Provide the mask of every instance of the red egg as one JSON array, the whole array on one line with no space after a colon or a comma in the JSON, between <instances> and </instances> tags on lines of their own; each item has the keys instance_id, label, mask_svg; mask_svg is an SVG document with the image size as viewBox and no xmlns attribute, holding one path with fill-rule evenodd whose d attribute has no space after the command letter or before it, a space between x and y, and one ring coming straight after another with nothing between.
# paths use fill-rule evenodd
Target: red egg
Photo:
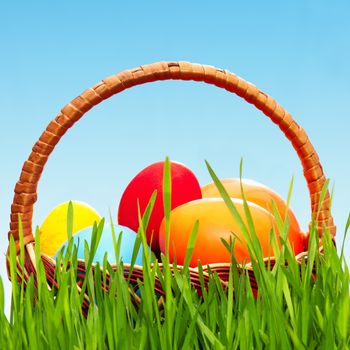
<instances>
[{"instance_id":1,"label":"red egg","mask_svg":"<svg viewBox=\"0 0 350 350\"><path fill-rule=\"evenodd\" d=\"M155 203L146 232L147 240L149 244L152 238L152 249L157 255L160 251L159 246L159 227L164 216L163 199L163 183L164 161L160 161L149 166L136 175L128 185L122 196L118 211L118 223L131 229L137 232L139 225L137 204L139 200L141 215L142 215L150 199L153 192L157 189L157 197ZM171 190L171 209L178 207L178 206L193 200L202 198L201 188L196 177L192 171L184 165L177 162L171 161L170 164L171 179L172 183Z\"/></svg>"}]
</instances>

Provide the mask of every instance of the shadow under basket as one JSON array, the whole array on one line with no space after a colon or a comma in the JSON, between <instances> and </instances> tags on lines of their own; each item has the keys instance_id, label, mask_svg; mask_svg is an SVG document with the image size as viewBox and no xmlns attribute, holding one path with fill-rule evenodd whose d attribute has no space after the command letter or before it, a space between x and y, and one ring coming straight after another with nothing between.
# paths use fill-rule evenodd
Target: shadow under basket
<instances>
[{"instance_id":1,"label":"shadow under basket","mask_svg":"<svg viewBox=\"0 0 350 350\"><path fill-rule=\"evenodd\" d=\"M319 235L327 229L334 241L336 230L330 210L330 196L327 189L323 202L319 204L322 190L325 186L326 180L319 158L306 133L297 123L290 114L268 95L261 91L257 87L228 71L210 66L185 62L157 62L121 72L106 78L71 101L60 112L49 124L33 147L28 159L24 163L19 179L15 187L15 193L11 210L9 240L12 235L16 244L17 262L17 279L27 282L30 274L36 276L34 240L32 232L32 224L33 208L37 198L37 186L45 165L50 155L61 138L87 111L104 100L120 92L137 85L163 80L189 80L208 83L224 89L239 96L260 110L274 123L278 126L292 145L301 162L305 179L308 187L311 205L311 217L315 219ZM209 280L208 268L212 271L217 273L224 285L228 281L230 264L213 264L209 267L203 267L203 279L206 284ZM41 257L45 270L48 287L53 286L58 287L54 272L56 264L55 260L42 253ZM130 265L124 265L124 278L130 277L130 285L136 285L138 280L143 280L143 268L135 265L130 273ZM19 261L20 248L19 225L19 216L21 217L25 250L24 259L24 272ZM239 269L248 273L253 293L257 293L257 286L252 267L249 263L243 267L238 265ZM190 268L189 272L192 284L200 294L202 287L200 282L198 269ZM83 280L85 276L85 266L84 261L78 261L78 279ZM156 279L155 290L160 296L164 295L160 281ZM88 295L84 295L83 312L87 314L89 303ZM295 257L298 263L307 258L307 252L303 252ZM273 265L276 260L272 257L265 260L266 264ZM140 298L132 292L135 303L140 302ZM8 274L10 278L9 259L7 259ZM9 248L6 255L9 258ZM108 289L108 284L104 288Z\"/></svg>"}]
</instances>

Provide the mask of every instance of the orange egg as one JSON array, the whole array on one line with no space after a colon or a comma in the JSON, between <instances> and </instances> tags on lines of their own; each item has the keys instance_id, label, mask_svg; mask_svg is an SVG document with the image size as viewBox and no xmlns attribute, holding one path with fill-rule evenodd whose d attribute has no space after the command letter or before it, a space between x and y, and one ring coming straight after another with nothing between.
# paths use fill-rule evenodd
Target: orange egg
<instances>
[{"instance_id":1,"label":"orange egg","mask_svg":"<svg viewBox=\"0 0 350 350\"><path fill-rule=\"evenodd\" d=\"M305 250L306 234L302 231L295 215L291 208L287 209L287 205L284 199L277 193L268 187L253 180L242 179L243 190L247 201L255 203L264 208L268 211L273 214L272 203L274 201L281 217L284 220L286 212L290 223L289 233L288 234L289 240L294 247L295 255ZM242 198L240 183L240 179L234 178L220 180L231 198ZM205 198L221 197L221 196L214 183L211 183L202 187L202 197Z\"/></svg>"},{"instance_id":2,"label":"orange egg","mask_svg":"<svg viewBox=\"0 0 350 350\"><path fill-rule=\"evenodd\" d=\"M176 253L177 264L184 264L188 241L196 221L199 220L198 234L192 256L190 266L195 267L199 259L203 265L211 263L230 263L231 259L230 254L222 242L221 238L229 242L231 237L236 237L234 248L234 253L236 258L239 263L248 262L250 258L246 242L239 226L222 198L204 198L186 203L172 210L170 216L170 229L169 254L172 262ZM249 203L250 210L256 231L259 238L264 256L273 256L273 250L270 244L270 230L275 223L275 219L273 215L263 208L253 203ZM243 205L242 199L231 198L235 206L247 227L248 227ZM165 253L165 218L160 225L159 238L159 242L162 253Z\"/></svg>"}]
</instances>

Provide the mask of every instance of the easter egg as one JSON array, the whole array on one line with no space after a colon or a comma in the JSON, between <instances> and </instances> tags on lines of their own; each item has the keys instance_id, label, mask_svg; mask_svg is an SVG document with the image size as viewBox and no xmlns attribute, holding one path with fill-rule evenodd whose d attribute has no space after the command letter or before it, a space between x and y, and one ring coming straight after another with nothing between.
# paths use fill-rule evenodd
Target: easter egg
<instances>
[{"instance_id":1,"label":"easter egg","mask_svg":"<svg viewBox=\"0 0 350 350\"><path fill-rule=\"evenodd\" d=\"M212 263L230 263L231 259L230 254L222 242L221 238L229 242L231 237L233 241L236 238L234 245L234 253L236 258L239 263L250 262L250 257L247 245L244 237L236 221L222 198L205 198L193 201L182 205L172 210L170 216L170 227L169 256L172 262L176 254L177 263L181 265L184 263L188 241L197 219L199 223L197 237L190 264L194 268L199 260L204 265ZM275 219L272 214L260 206L253 203L249 203L249 207L252 217L255 229L261 245L263 254L266 257L273 254L273 250L270 244L270 231L275 223ZM248 227L242 199L231 198L244 223ZM159 240L161 251L165 253L165 220L163 220L160 227Z\"/></svg>"},{"instance_id":2,"label":"easter egg","mask_svg":"<svg viewBox=\"0 0 350 350\"><path fill-rule=\"evenodd\" d=\"M65 202L57 206L51 211L42 224L40 228L40 242L41 252L53 257L57 250L67 238L67 215L69 202ZM72 201L73 209L73 234L87 227L92 226L94 222L100 222L101 218L94 208L85 203L77 201Z\"/></svg>"},{"instance_id":3,"label":"easter egg","mask_svg":"<svg viewBox=\"0 0 350 350\"><path fill-rule=\"evenodd\" d=\"M252 180L242 179L242 184L245 197L247 201L255 203L273 214L272 201L274 201L281 217L283 221L287 213L290 225L288 236L290 241L294 247L295 254L305 250L306 234L302 231L295 215L291 208L287 208L287 203L280 195L268 187L262 184ZM220 180L231 198L242 198L240 183L240 179L234 178ZM221 196L214 182L202 187L202 194L203 198L221 197Z\"/></svg>"},{"instance_id":4,"label":"easter egg","mask_svg":"<svg viewBox=\"0 0 350 350\"><path fill-rule=\"evenodd\" d=\"M152 242L152 249L157 255L159 252L159 242L158 237L160 224L164 216L163 201L163 179L164 161L160 161L145 168L133 178L123 193L118 210L118 224L128 227L135 231L139 229L138 210L138 200L139 202L141 215L142 215L150 199L153 192L157 189L157 196L146 232L147 239L148 243ZM170 165L171 179L172 183L171 188L171 208L175 208L180 205L189 201L201 198L201 189L197 179L193 172L183 164L171 160Z\"/></svg>"},{"instance_id":5,"label":"easter egg","mask_svg":"<svg viewBox=\"0 0 350 350\"><path fill-rule=\"evenodd\" d=\"M110 224L105 224L101 236L93 261L94 263L99 262L102 266L105 253L107 253L107 259L111 264L116 262L116 257L113 240L112 227ZM119 259L125 263L131 263L133 250L136 239L136 233L128 228L118 225L114 225L114 229L116 240L117 242L120 233L122 232L119 254ZM84 260L84 251L85 241L87 241L90 249L92 232L93 228L90 226L76 233L73 237L74 242L77 246L77 258ZM135 264L142 265L142 245L141 245L136 259ZM56 258L58 253L63 247L68 245L68 240L57 250L55 257Z\"/></svg>"}]
</instances>

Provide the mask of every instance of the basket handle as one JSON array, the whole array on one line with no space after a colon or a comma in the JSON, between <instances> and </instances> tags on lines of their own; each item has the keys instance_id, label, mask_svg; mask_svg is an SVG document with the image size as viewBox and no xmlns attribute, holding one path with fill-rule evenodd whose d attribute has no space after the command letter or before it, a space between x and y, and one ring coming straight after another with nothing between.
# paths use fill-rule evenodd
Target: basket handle
<instances>
[{"instance_id":1,"label":"basket handle","mask_svg":"<svg viewBox=\"0 0 350 350\"><path fill-rule=\"evenodd\" d=\"M159 62L138 67L134 69L122 71L103 80L77 97L64 107L61 111L49 124L33 147L29 158L25 161L18 181L15 187L15 193L11 210L9 238L13 235L18 246L19 235L18 230L18 215L21 215L25 244L33 241L32 226L33 207L37 199L37 186L47 160L56 145L69 128L73 126L87 111L107 98L133 86L155 81L172 79L177 80L191 80L203 82L223 88L243 98L260 110L274 122L283 132L293 146L301 161L310 196L312 214L316 220L318 210L317 225L320 235L324 226L330 230L332 238L334 238L336 230L330 210L330 196L328 190L325 199L319 208L319 198L326 179L317 154L305 132L285 109L280 106L276 101L253 85L226 70L220 69L210 66L185 62Z\"/></svg>"}]
</instances>

